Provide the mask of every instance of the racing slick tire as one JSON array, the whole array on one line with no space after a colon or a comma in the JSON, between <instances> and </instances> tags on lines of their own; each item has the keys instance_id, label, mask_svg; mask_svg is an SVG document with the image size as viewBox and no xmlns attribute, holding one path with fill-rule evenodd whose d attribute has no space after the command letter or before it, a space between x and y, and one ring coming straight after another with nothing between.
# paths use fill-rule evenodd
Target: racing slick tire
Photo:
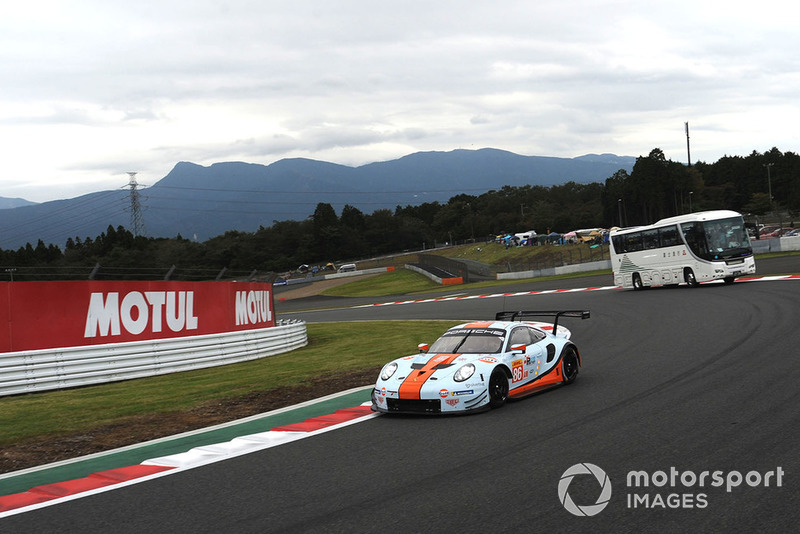
<instances>
[{"instance_id":1,"label":"racing slick tire","mask_svg":"<svg viewBox=\"0 0 800 534\"><path fill-rule=\"evenodd\" d=\"M509 391L509 387L508 378L503 370L497 367L492 373L489 383L489 404L492 409L499 408L504 405L508 397Z\"/></svg>"},{"instance_id":2,"label":"racing slick tire","mask_svg":"<svg viewBox=\"0 0 800 534\"><path fill-rule=\"evenodd\" d=\"M569 384L575 381L578 375L579 369L579 360L578 355L574 347L568 346L564 351L561 364L562 366L562 373L565 384Z\"/></svg>"}]
</instances>

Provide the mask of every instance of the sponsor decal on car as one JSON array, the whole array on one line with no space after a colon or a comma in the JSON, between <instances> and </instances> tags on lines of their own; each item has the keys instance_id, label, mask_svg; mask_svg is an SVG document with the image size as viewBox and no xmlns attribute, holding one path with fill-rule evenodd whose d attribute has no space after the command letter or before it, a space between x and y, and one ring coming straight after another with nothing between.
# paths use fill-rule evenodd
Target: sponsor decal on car
<instances>
[{"instance_id":1,"label":"sponsor decal on car","mask_svg":"<svg viewBox=\"0 0 800 534\"><path fill-rule=\"evenodd\" d=\"M449 405L454 407L455 406L459 403L459 399L446 399L445 402Z\"/></svg>"},{"instance_id":2,"label":"sponsor decal on car","mask_svg":"<svg viewBox=\"0 0 800 534\"><path fill-rule=\"evenodd\" d=\"M450 396L458 396L471 395L475 392L472 390L459 390L461 391L456 391L450 392Z\"/></svg>"},{"instance_id":3,"label":"sponsor decal on car","mask_svg":"<svg viewBox=\"0 0 800 534\"><path fill-rule=\"evenodd\" d=\"M442 389L439 391L439 395L443 398L445 398L447 397L449 392L448 391L447 389Z\"/></svg>"},{"instance_id":4,"label":"sponsor decal on car","mask_svg":"<svg viewBox=\"0 0 800 534\"><path fill-rule=\"evenodd\" d=\"M527 377L527 372L523 368L523 360L519 359L512 362L512 382L518 382L522 380Z\"/></svg>"}]
</instances>

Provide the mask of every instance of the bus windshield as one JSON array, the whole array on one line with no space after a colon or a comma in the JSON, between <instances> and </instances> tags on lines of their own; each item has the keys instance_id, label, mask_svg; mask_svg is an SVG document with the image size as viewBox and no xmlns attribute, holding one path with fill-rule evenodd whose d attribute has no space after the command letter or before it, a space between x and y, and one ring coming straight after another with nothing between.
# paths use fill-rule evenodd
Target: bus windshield
<instances>
[{"instance_id":1,"label":"bus windshield","mask_svg":"<svg viewBox=\"0 0 800 534\"><path fill-rule=\"evenodd\" d=\"M752 255L752 249L743 219L739 217L707 221L698 221L682 223L681 228L687 244L697 257L707 260L723 260Z\"/></svg>"}]
</instances>

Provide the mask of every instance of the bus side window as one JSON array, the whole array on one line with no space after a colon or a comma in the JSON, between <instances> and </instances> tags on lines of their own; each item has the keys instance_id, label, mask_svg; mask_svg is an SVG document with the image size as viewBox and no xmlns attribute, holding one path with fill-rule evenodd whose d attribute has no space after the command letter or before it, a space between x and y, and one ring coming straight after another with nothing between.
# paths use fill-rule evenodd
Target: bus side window
<instances>
[{"instance_id":1,"label":"bus side window","mask_svg":"<svg viewBox=\"0 0 800 534\"><path fill-rule=\"evenodd\" d=\"M659 239L658 230L647 230L642 232L644 241L644 249L652 249L659 248Z\"/></svg>"},{"instance_id":2,"label":"bus side window","mask_svg":"<svg viewBox=\"0 0 800 534\"><path fill-rule=\"evenodd\" d=\"M612 244L614 249L617 253L622 253L627 252L624 244L624 240L622 236L614 236L612 240Z\"/></svg>"},{"instance_id":3,"label":"bus side window","mask_svg":"<svg viewBox=\"0 0 800 534\"><path fill-rule=\"evenodd\" d=\"M643 250L642 236L641 232L634 232L625 236L625 244L626 252L633 252Z\"/></svg>"},{"instance_id":4,"label":"bus side window","mask_svg":"<svg viewBox=\"0 0 800 534\"><path fill-rule=\"evenodd\" d=\"M669 247L679 245L680 243L677 230L674 226L659 229L659 233L662 247Z\"/></svg>"}]
</instances>

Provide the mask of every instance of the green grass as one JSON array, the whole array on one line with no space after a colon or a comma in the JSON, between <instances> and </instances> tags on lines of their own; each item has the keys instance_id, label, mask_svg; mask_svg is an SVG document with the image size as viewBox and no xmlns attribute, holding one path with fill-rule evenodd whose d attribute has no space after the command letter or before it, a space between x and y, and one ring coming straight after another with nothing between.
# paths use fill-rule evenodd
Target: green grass
<instances>
[{"instance_id":1,"label":"green grass","mask_svg":"<svg viewBox=\"0 0 800 534\"><path fill-rule=\"evenodd\" d=\"M610 269L587 272L583 272L532 278L518 279L492 280L461 285L443 286L432 281L423 275L406 269L399 269L324 290L321 294L346 297L376 297L398 295L408 295L438 291L445 289L457 292L465 288L477 289L525 283L574 278L604 274L609 276L609 284L613 284L612 273ZM397 292L401 286L407 290ZM413 280L413 284L407 283Z\"/></svg>"},{"instance_id":2,"label":"green grass","mask_svg":"<svg viewBox=\"0 0 800 534\"><path fill-rule=\"evenodd\" d=\"M586 244L571 244L555 246L551 245L511 247L507 249L504 245L497 243L476 243L443 249L432 253L455 259L464 259L477 261L495 266L506 267L509 263L513 265L537 261L545 261L553 256L569 258L571 254L575 261L582 257L587 262L591 254L596 259L600 259L601 253L599 248L593 250ZM608 259L608 246L604 244L605 258Z\"/></svg>"},{"instance_id":3,"label":"green grass","mask_svg":"<svg viewBox=\"0 0 800 534\"><path fill-rule=\"evenodd\" d=\"M456 321L379 321L368 323L317 323L307 325L309 345L285 354L252 361L207 369L61 391L39 393L0 398L0 447L32 439L43 439L93 430L109 424L124 423L127 418L149 414L185 411L207 402L300 383L307 379L346 370L375 368L375 376L382 365L394 358L415 353L419 342L431 342Z\"/></svg>"},{"instance_id":4,"label":"green grass","mask_svg":"<svg viewBox=\"0 0 800 534\"><path fill-rule=\"evenodd\" d=\"M396 269L382 274L360 279L349 283L324 290L321 294L332 296L387 296L437 290L443 287L423 275L407 269Z\"/></svg>"}]
</instances>

